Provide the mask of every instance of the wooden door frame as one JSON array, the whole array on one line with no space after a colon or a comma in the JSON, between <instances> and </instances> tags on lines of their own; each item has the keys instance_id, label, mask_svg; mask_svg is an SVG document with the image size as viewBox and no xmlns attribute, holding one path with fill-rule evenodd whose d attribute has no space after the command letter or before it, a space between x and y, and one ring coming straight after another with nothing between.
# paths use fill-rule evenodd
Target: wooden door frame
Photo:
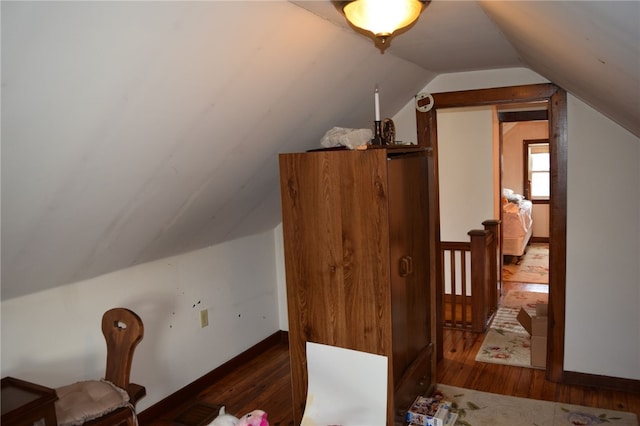
<instances>
[{"instance_id":1,"label":"wooden door frame","mask_svg":"<svg viewBox=\"0 0 640 426\"><path fill-rule=\"evenodd\" d=\"M464 107L501 105L545 101L548 109L551 172L550 187L550 209L549 298L546 378L551 381L560 382L564 381L564 350L566 283L566 235L567 203L567 153L568 147L567 124L567 92L552 83L431 94L433 99L433 108L426 112L416 111L418 145L430 148L430 181L428 182L430 207L429 228L435 237L435 245L433 253L440 254L440 223L437 126L436 113L438 109ZM438 360L443 358L443 279L442 262L436 262L434 273L436 277L435 295L436 305L436 343ZM418 105L429 103L419 101Z\"/></svg>"}]
</instances>

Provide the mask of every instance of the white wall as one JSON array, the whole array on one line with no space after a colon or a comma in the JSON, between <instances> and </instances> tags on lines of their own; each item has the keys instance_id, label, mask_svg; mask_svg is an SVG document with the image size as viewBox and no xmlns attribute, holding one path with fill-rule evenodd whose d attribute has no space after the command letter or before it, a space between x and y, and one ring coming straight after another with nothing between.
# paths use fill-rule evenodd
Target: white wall
<instances>
[{"instance_id":1,"label":"white wall","mask_svg":"<svg viewBox=\"0 0 640 426\"><path fill-rule=\"evenodd\" d=\"M640 242L640 139L636 137L575 98L569 96L568 113L569 153L568 160L567 281L565 369L604 375L640 379Z\"/></svg>"},{"instance_id":2,"label":"white wall","mask_svg":"<svg viewBox=\"0 0 640 426\"><path fill-rule=\"evenodd\" d=\"M132 380L146 386L147 396L140 401L138 408L143 410L212 370L277 331L280 323L277 289L276 235L274 230L178 256L133 267L89 280L1 302L2 326L2 377L13 376L52 387L88 378L100 378L104 374L106 350L100 326L102 313L111 307L120 306L130 308L140 315L145 325L145 337L136 350L132 371ZM209 310L209 327L200 328L199 312L202 308Z\"/></svg>"},{"instance_id":3,"label":"white wall","mask_svg":"<svg viewBox=\"0 0 640 426\"><path fill-rule=\"evenodd\" d=\"M569 94L568 115L568 151L567 274L565 357L565 370L640 380L640 261L640 143L639 139ZM522 69L510 69L440 75L422 90L429 93L540 83L545 80L531 71ZM412 100L399 113L396 123L408 123L408 127L397 129L398 134L415 134L415 111ZM450 213L442 210L441 216L445 217Z\"/></svg>"},{"instance_id":4,"label":"white wall","mask_svg":"<svg viewBox=\"0 0 640 426\"><path fill-rule=\"evenodd\" d=\"M283 228L281 222L275 229L276 258L277 278L279 317L280 330L289 331L288 320L288 313L286 291L286 279L284 254Z\"/></svg>"},{"instance_id":5,"label":"white wall","mask_svg":"<svg viewBox=\"0 0 640 426\"><path fill-rule=\"evenodd\" d=\"M441 240L445 241L470 242L468 232L473 229L483 229L482 221L494 218L493 205L494 196L493 173L493 138L492 109L484 107L477 108L459 108L437 111L438 131L438 165L440 188L440 209L447 214L440 217Z\"/></svg>"}]
</instances>

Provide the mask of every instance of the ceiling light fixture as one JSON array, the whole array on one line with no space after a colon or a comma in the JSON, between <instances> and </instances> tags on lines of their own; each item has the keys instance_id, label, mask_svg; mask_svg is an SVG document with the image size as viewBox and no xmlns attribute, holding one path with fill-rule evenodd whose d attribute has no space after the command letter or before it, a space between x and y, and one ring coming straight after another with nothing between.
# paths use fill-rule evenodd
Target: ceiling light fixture
<instances>
[{"instance_id":1,"label":"ceiling light fixture","mask_svg":"<svg viewBox=\"0 0 640 426\"><path fill-rule=\"evenodd\" d=\"M425 5L429 1L425 0L356 0L352 1L343 1L337 2L341 8L348 21L354 26L371 33L384 45L394 32L412 24L417 20Z\"/></svg>"}]
</instances>

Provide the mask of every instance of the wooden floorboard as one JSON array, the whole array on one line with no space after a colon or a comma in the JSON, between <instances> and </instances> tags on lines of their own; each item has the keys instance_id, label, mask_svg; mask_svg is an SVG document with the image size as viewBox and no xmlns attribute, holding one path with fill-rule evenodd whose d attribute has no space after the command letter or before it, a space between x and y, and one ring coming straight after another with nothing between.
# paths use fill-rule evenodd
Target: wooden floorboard
<instances>
[{"instance_id":1,"label":"wooden floorboard","mask_svg":"<svg viewBox=\"0 0 640 426\"><path fill-rule=\"evenodd\" d=\"M565 385L546 381L544 370L476 362L475 356L482 343L484 335L465 331L445 329L443 336L444 359L438 364L437 379L438 383L493 393L596 407L607 409L632 412L640 418L640 393L619 392L599 389L594 387ZM255 409L261 409L267 412L270 426L293 426L289 356L287 343L283 342L265 351L261 355L220 379L186 402L141 425L164 426L175 426L173 420L197 400L214 405L225 405L228 413L240 416Z\"/></svg>"},{"instance_id":2,"label":"wooden floorboard","mask_svg":"<svg viewBox=\"0 0 640 426\"><path fill-rule=\"evenodd\" d=\"M483 339L483 335L464 331L446 330L444 338L445 344L445 356L438 366L437 379L439 383L487 392L617 410L633 412L640 417L640 393L630 393L600 390L591 387L566 385L549 382L545 379L543 370L475 362L475 354ZM264 352L254 360L221 379L190 400L145 424L156 426L175 426L173 420L191 404L195 401L202 401L210 404L226 406L228 412L238 416L256 409L262 409L267 412L271 426L293 426L288 346L285 342Z\"/></svg>"},{"instance_id":3,"label":"wooden floorboard","mask_svg":"<svg viewBox=\"0 0 640 426\"><path fill-rule=\"evenodd\" d=\"M444 358L438 365L437 381L439 383L492 393L596 407L607 409L634 412L640 420L640 392L636 393L602 390L593 387L569 385L550 382L546 380L544 370L476 362L475 357L485 335L461 331L445 330L444 349ZM469 341L473 341L473 345L469 349Z\"/></svg>"},{"instance_id":4,"label":"wooden floorboard","mask_svg":"<svg viewBox=\"0 0 640 426\"><path fill-rule=\"evenodd\" d=\"M258 357L220 379L191 399L150 421L142 423L140 425L167 426L174 426L174 419L192 405L194 401L201 401L214 405L225 406L226 412L239 417L256 409L261 409L268 413L268 419L271 426L292 426L293 422L288 343L282 343L265 351Z\"/></svg>"}]
</instances>

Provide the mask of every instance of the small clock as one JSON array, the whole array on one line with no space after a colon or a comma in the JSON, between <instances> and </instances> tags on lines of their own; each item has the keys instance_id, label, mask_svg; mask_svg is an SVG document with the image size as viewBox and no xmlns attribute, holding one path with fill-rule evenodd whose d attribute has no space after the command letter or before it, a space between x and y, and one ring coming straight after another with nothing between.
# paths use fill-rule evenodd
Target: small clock
<instances>
[{"instance_id":1,"label":"small clock","mask_svg":"<svg viewBox=\"0 0 640 426\"><path fill-rule=\"evenodd\" d=\"M396 133L395 130L395 126L393 120L389 118L385 118L382 124L383 128L382 129L382 136L384 141L386 145L391 145L395 144L395 137Z\"/></svg>"}]
</instances>

